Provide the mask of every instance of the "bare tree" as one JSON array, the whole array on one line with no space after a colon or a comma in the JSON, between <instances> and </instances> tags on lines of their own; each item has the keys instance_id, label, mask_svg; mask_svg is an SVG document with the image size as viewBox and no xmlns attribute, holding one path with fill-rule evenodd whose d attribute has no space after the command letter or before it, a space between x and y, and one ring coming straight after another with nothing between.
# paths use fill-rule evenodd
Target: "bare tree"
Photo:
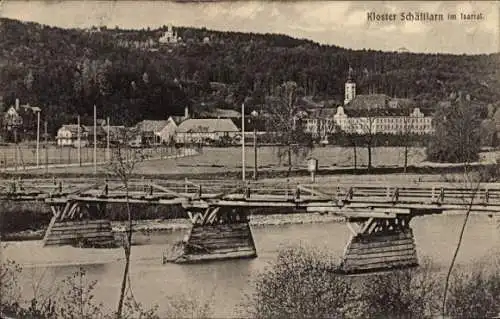
<instances>
[{"instance_id":1,"label":"bare tree","mask_svg":"<svg viewBox=\"0 0 500 319\"><path fill-rule=\"evenodd\" d=\"M418 119L411 115L411 108L405 107L401 116L401 122L399 123L398 130L397 134L402 145L404 149L403 152L403 157L404 161L403 166L403 172L407 173L408 164L408 160L410 155L410 148L412 144L413 138L416 133L415 125L419 125Z\"/></svg>"},{"instance_id":2,"label":"bare tree","mask_svg":"<svg viewBox=\"0 0 500 319\"><path fill-rule=\"evenodd\" d=\"M119 302L117 308L116 317L121 319L126 292L127 284L127 280L129 276L131 247L132 243L133 223L129 198L130 179L133 173L137 163L141 162L144 158L144 157L140 149L132 149L129 147L130 133L124 132L123 144L113 149L111 155L111 160L107 168L110 174L119 178L125 189L125 194L127 217L126 238L124 241L123 245L125 257L125 266L122 279Z\"/></svg>"},{"instance_id":3,"label":"bare tree","mask_svg":"<svg viewBox=\"0 0 500 319\"><path fill-rule=\"evenodd\" d=\"M304 158L309 154L313 147L313 142L312 135L305 132L302 123L302 116L303 114L297 104L298 87L296 83L289 81L279 86L276 90L276 96L270 98L266 101L268 114L266 123L267 131L273 133L274 142L278 144L277 151L277 155L280 161L285 157L288 164L287 178L290 175L294 156L297 159Z\"/></svg>"},{"instance_id":4,"label":"bare tree","mask_svg":"<svg viewBox=\"0 0 500 319\"><path fill-rule=\"evenodd\" d=\"M470 190L470 193L465 192L460 199L465 210L465 217L460 231L459 236L450 265L446 274L445 285L443 294L441 314L444 318L447 312L446 309L449 286L451 275L454 268L457 256L462 244L465 231L474 203L477 202L481 185L487 179L489 174L484 171L473 172L470 163L464 163L463 181L459 187Z\"/></svg>"},{"instance_id":5,"label":"bare tree","mask_svg":"<svg viewBox=\"0 0 500 319\"><path fill-rule=\"evenodd\" d=\"M367 167L369 171L372 169L373 155L372 151L375 144L375 138L377 117L371 113L369 109L359 114L351 114L355 116L346 118L346 124L344 127L344 131L349 139L353 147L354 157L354 167L357 168L357 147L362 145L366 147L367 151Z\"/></svg>"},{"instance_id":6,"label":"bare tree","mask_svg":"<svg viewBox=\"0 0 500 319\"><path fill-rule=\"evenodd\" d=\"M460 181L459 187L471 191L463 194L460 198L464 209L466 213L464 219L459 235L458 241L446 276L441 312L442 316L447 315L447 299L451 274L454 268L457 256L462 244L465 230L474 205L481 195L487 200L487 193L480 194L480 190L482 183L498 179L499 168L498 163L484 167L474 169L471 162L478 157L479 153L477 149L478 145L472 145L477 139L478 132L476 128L478 120L474 121L474 117L469 110L464 110L462 101L458 101L460 114L455 118L443 116L444 126L454 132L448 132L445 138L449 148L453 147L453 154L447 158L454 161L458 160L462 160L464 169L463 176ZM441 127L436 134L446 134ZM471 119L468 124L464 123L467 119ZM471 99L467 98L468 102Z\"/></svg>"}]
</instances>

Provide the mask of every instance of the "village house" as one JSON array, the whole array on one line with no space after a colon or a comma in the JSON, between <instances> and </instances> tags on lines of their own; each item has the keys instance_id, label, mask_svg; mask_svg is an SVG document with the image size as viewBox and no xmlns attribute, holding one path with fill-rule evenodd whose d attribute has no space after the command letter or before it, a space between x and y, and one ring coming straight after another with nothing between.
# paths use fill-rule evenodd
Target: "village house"
<instances>
[{"instance_id":1,"label":"village house","mask_svg":"<svg viewBox=\"0 0 500 319\"><path fill-rule=\"evenodd\" d=\"M127 128L123 125L119 126L114 126L110 125L109 128L110 144L112 145L116 145L123 144L125 141L127 132ZM103 127L105 128L107 134L107 131L108 127Z\"/></svg>"},{"instance_id":2,"label":"village house","mask_svg":"<svg viewBox=\"0 0 500 319\"><path fill-rule=\"evenodd\" d=\"M78 147L78 134L80 134L80 146L85 147L89 145L93 145L94 139L94 125L80 125L80 130L78 133L78 124L64 124L58 130L56 136L57 146L71 146ZM124 142L126 126L107 126L106 120L102 119L97 119L95 128L97 144L101 146L107 144L108 132L109 127L109 136L110 144L120 144Z\"/></svg>"},{"instance_id":3,"label":"village house","mask_svg":"<svg viewBox=\"0 0 500 319\"><path fill-rule=\"evenodd\" d=\"M170 144L174 142L175 141L175 137L178 126L185 118L184 116L170 116L167 121L167 124L157 133L159 137L160 141L160 143L166 144Z\"/></svg>"},{"instance_id":4,"label":"village house","mask_svg":"<svg viewBox=\"0 0 500 319\"><path fill-rule=\"evenodd\" d=\"M28 104L20 105L19 99L15 99L15 105L10 107L4 112L2 120L2 129L5 141L20 142L18 141L29 139L36 139L37 123L37 113L42 110L38 107L33 107Z\"/></svg>"},{"instance_id":5,"label":"village house","mask_svg":"<svg viewBox=\"0 0 500 319\"><path fill-rule=\"evenodd\" d=\"M77 146L79 133L80 135L80 147L84 147L88 145L88 129L81 124L79 128L77 124L66 124L58 129L56 137L57 145L60 146Z\"/></svg>"},{"instance_id":6,"label":"village house","mask_svg":"<svg viewBox=\"0 0 500 319\"><path fill-rule=\"evenodd\" d=\"M204 143L221 142L224 138L233 139L241 132L231 119L188 119L179 124L177 129L175 139L176 143L184 144L185 143Z\"/></svg>"},{"instance_id":7,"label":"village house","mask_svg":"<svg viewBox=\"0 0 500 319\"><path fill-rule=\"evenodd\" d=\"M136 136L135 141L143 145L153 145L163 143L161 135L162 130L171 123L167 120L144 120L136 124L135 128Z\"/></svg>"}]
</instances>

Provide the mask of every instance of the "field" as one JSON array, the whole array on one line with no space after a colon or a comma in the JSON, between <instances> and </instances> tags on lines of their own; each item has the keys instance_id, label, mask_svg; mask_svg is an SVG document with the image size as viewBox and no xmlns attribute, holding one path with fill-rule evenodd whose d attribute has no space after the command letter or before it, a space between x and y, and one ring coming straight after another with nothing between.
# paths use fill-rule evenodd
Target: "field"
<instances>
[{"instance_id":1,"label":"field","mask_svg":"<svg viewBox=\"0 0 500 319\"><path fill-rule=\"evenodd\" d=\"M138 164L135 170L135 174L144 175L186 175L227 173L241 171L242 163L241 147L216 148L212 147L204 147L199 155L175 158L163 158L176 150L159 150L151 149L147 150L153 159ZM350 168L354 167L353 149L338 147L329 146L316 148L310 155L318 160L319 170ZM404 167L404 147L378 147L372 149L372 166L379 168L391 168ZM258 166L259 172L267 172L287 170L286 160L280 162L276 154L276 148L270 147L260 147L258 151ZM68 167L48 167L48 174L67 174L84 175L93 173L93 166L82 166L75 165ZM425 148L411 148L409 151L408 166L425 166L430 164L425 161ZM247 147L245 155L247 174L251 176L254 165L254 153L252 147ZM357 153L357 168L366 167L367 161L367 152L365 148L358 148ZM74 158L77 149L67 148L60 149L53 148L53 161L58 164L59 152L71 152L68 158ZM481 162L492 162L497 157L497 152L484 152ZM307 165L307 158L302 158L293 162L293 169L305 169ZM34 169L25 172L36 175L45 173L44 161L38 170ZM82 158L92 160L92 148L82 150ZM98 159L104 159L105 149L98 149ZM106 169L102 166L98 168L98 172L103 173Z\"/></svg>"},{"instance_id":2,"label":"field","mask_svg":"<svg viewBox=\"0 0 500 319\"><path fill-rule=\"evenodd\" d=\"M93 163L94 159L94 149L91 147L82 147L80 151L80 159L78 153L78 149L73 147L59 147L55 145L48 145L46 149L44 145L40 145L38 161L40 167L47 165L77 165L81 162L83 164ZM21 144L17 145L14 144L0 146L0 171L8 169L22 170L36 166L37 162L36 146L32 144ZM158 147L143 150L145 155L161 157L176 153L175 149L168 147ZM96 149L96 156L97 162L105 162L107 158L107 149L102 147Z\"/></svg>"}]
</instances>

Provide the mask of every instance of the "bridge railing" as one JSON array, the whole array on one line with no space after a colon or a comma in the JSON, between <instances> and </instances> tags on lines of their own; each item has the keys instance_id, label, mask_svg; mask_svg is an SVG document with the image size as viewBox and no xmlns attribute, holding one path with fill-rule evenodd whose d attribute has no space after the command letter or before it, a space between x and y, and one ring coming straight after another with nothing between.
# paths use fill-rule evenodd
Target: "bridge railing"
<instances>
[{"instance_id":1,"label":"bridge railing","mask_svg":"<svg viewBox=\"0 0 500 319\"><path fill-rule=\"evenodd\" d=\"M450 183L424 183L417 185L402 185L397 186L378 183L362 184L324 183L306 184L275 182L253 181L203 180L187 179L179 180L136 179L130 179L129 184L129 195L149 198L153 197L170 198L201 199L207 200L214 199L276 201L278 200L350 202L384 204L405 203L427 205L453 205L457 207L469 204L497 207L500 212L500 184L496 183L480 184L480 188L474 187L469 188ZM0 195L19 194L36 198L45 195L50 197L54 195L81 194L87 196L110 196L123 197L125 193L122 182L116 179L27 179L0 180Z\"/></svg>"}]
</instances>

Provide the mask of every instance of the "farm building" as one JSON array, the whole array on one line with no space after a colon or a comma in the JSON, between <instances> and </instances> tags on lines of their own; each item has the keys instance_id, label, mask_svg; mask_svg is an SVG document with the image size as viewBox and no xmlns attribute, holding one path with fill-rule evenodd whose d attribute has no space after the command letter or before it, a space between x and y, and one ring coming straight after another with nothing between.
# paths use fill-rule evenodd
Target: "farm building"
<instances>
[{"instance_id":1,"label":"farm building","mask_svg":"<svg viewBox=\"0 0 500 319\"><path fill-rule=\"evenodd\" d=\"M177 128L178 128L178 124L180 124L184 119L184 117L176 116L170 116L168 120L167 121L167 125L166 125L156 134L160 137L160 142L168 144L174 140Z\"/></svg>"},{"instance_id":2,"label":"farm building","mask_svg":"<svg viewBox=\"0 0 500 319\"><path fill-rule=\"evenodd\" d=\"M223 138L234 138L240 131L231 119L188 119L179 124L176 132L175 141L178 143L200 143L209 141L214 142L219 141Z\"/></svg>"},{"instance_id":3,"label":"farm building","mask_svg":"<svg viewBox=\"0 0 500 319\"><path fill-rule=\"evenodd\" d=\"M149 144L151 145L161 143L160 132L169 124L169 120L144 120L136 124L135 128L137 132L140 136L141 144Z\"/></svg>"}]
</instances>

